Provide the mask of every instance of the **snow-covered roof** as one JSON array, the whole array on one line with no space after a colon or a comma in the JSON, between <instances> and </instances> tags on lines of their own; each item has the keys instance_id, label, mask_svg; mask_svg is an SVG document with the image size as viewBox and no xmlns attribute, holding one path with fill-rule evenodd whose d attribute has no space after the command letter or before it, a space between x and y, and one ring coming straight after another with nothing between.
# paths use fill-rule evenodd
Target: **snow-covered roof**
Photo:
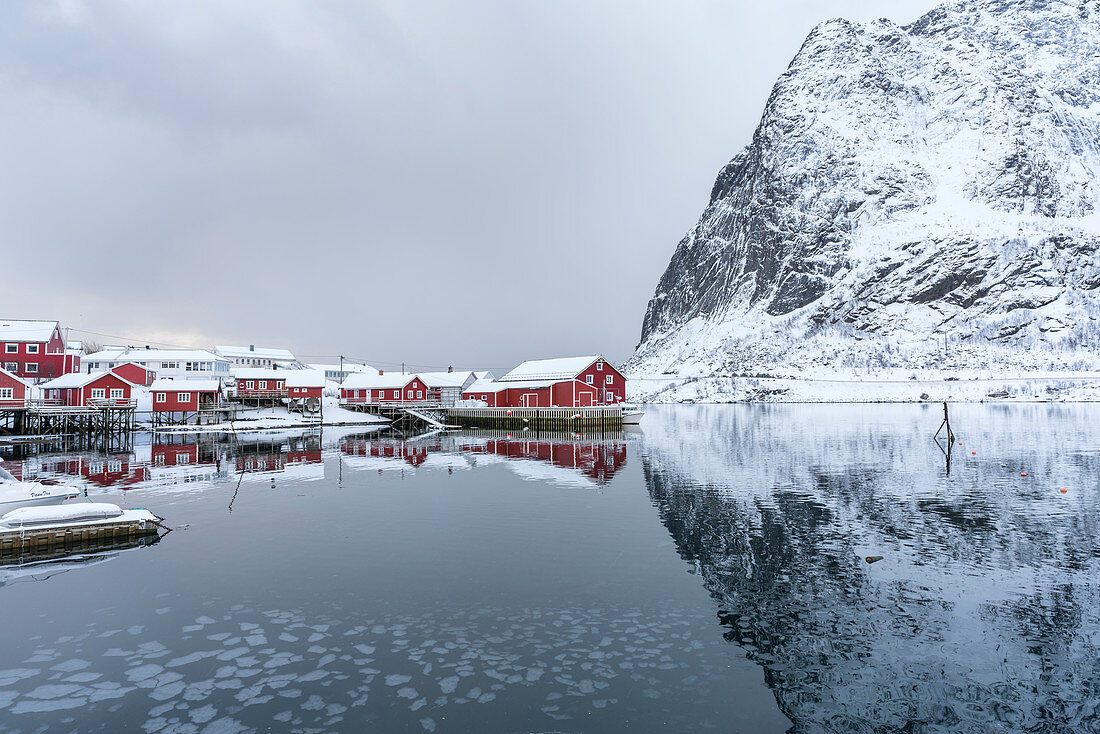
<instances>
[{"instance_id":1,"label":"snow-covered roof","mask_svg":"<svg viewBox=\"0 0 1100 734\"><path fill-rule=\"evenodd\" d=\"M471 380L476 378L472 371L454 371L452 372L421 372L417 374L426 385L433 388L440 387L461 387L466 384Z\"/></svg>"},{"instance_id":2,"label":"snow-covered roof","mask_svg":"<svg viewBox=\"0 0 1100 734\"><path fill-rule=\"evenodd\" d=\"M110 361L144 363L150 361L213 361L228 362L225 358L204 350L160 349L152 348L109 348L85 356L85 361Z\"/></svg>"},{"instance_id":3,"label":"snow-covered roof","mask_svg":"<svg viewBox=\"0 0 1100 734\"><path fill-rule=\"evenodd\" d=\"M134 387L138 387L134 383L110 371L102 370L88 373L69 373L39 385L38 387L43 390L52 389L62 389L83 387L93 381L106 375L110 375Z\"/></svg>"},{"instance_id":4,"label":"snow-covered roof","mask_svg":"<svg viewBox=\"0 0 1100 734\"><path fill-rule=\"evenodd\" d=\"M214 348L217 353L228 358L255 358L270 359L280 361L296 361L294 355L288 350L282 349L227 345L216 345Z\"/></svg>"},{"instance_id":5,"label":"snow-covered roof","mask_svg":"<svg viewBox=\"0 0 1100 734\"><path fill-rule=\"evenodd\" d=\"M20 320L0 319L0 342L48 342L52 337L55 330L59 328L59 322L55 320Z\"/></svg>"},{"instance_id":6,"label":"snow-covered roof","mask_svg":"<svg viewBox=\"0 0 1100 734\"><path fill-rule=\"evenodd\" d=\"M490 371L474 371L474 375L476 380L490 380L494 379L494 374Z\"/></svg>"},{"instance_id":7,"label":"snow-covered roof","mask_svg":"<svg viewBox=\"0 0 1100 734\"><path fill-rule=\"evenodd\" d=\"M302 370L293 370L266 368L262 368L241 367L239 368L231 368L230 373L237 379L286 379L292 374Z\"/></svg>"},{"instance_id":8,"label":"snow-covered roof","mask_svg":"<svg viewBox=\"0 0 1100 734\"><path fill-rule=\"evenodd\" d=\"M595 362L603 358L599 355L590 355L585 356L525 361L499 379L503 381L565 379L572 379Z\"/></svg>"},{"instance_id":9,"label":"snow-covered roof","mask_svg":"<svg viewBox=\"0 0 1100 734\"><path fill-rule=\"evenodd\" d=\"M495 393L508 388L509 385L489 380L477 380L469 386L463 389L463 393Z\"/></svg>"},{"instance_id":10,"label":"snow-covered roof","mask_svg":"<svg viewBox=\"0 0 1100 734\"><path fill-rule=\"evenodd\" d=\"M154 380L150 387L150 391L172 391L195 392L216 392L220 390L219 380L179 380L164 378Z\"/></svg>"},{"instance_id":11,"label":"snow-covered roof","mask_svg":"<svg viewBox=\"0 0 1100 734\"><path fill-rule=\"evenodd\" d=\"M325 377L323 371L315 370L294 370L290 371L281 371L285 379L285 383L288 388L293 387L319 387L323 388L325 385Z\"/></svg>"},{"instance_id":12,"label":"snow-covered roof","mask_svg":"<svg viewBox=\"0 0 1100 734\"><path fill-rule=\"evenodd\" d=\"M349 375L342 384L343 389L375 389L398 388L403 387L418 375L410 373L393 372L380 375L376 373L360 373Z\"/></svg>"},{"instance_id":13,"label":"snow-covered roof","mask_svg":"<svg viewBox=\"0 0 1100 734\"><path fill-rule=\"evenodd\" d=\"M306 366L311 369L326 371L342 371L349 374L358 373L372 373L377 372L376 368L369 365L355 363L345 362L342 367L339 363L326 364L316 363L307 364Z\"/></svg>"}]
</instances>

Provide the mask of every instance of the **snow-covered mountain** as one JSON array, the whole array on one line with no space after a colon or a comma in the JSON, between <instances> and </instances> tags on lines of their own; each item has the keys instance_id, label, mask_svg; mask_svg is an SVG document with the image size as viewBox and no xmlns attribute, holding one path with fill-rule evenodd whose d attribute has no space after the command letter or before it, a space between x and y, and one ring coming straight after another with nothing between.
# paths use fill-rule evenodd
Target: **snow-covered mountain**
<instances>
[{"instance_id":1,"label":"snow-covered mountain","mask_svg":"<svg viewBox=\"0 0 1100 734\"><path fill-rule=\"evenodd\" d=\"M1100 54L1100 0L965 0L941 6L908 26L882 20L865 26L835 19L816 26L775 86L751 143L720 171L703 216L680 242L648 308L638 349L628 368L633 374L726 374L751 371L794 374L810 366L939 366L946 333L950 364L973 367L991 365L1052 369L1100 367Z\"/></svg>"}]
</instances>

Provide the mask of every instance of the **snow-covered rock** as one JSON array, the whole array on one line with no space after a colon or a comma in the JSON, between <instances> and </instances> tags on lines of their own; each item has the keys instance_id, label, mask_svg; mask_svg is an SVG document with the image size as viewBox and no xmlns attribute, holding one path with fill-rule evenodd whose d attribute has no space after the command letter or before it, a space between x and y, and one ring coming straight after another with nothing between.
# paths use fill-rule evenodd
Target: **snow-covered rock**
<instances>
[{"instance_id":1,"label":"snow-covered rock","mask_svg":"<svg viewBox=\"0 0 1100 734\"><path fill-rule=\"evenodd\" d=\"M1095 0L966 0L944 5L905 27L883 19L865 26L835 19L816 26L775 86L751 143L720 171L703 216L680 243L649 304L638 349L627 368L632 374L728 374L761 369L793 376L812 366L983 367L994 365L1037 369L1100 368L1100 263L1100 3Z\"/></svg>"}]
</instances>

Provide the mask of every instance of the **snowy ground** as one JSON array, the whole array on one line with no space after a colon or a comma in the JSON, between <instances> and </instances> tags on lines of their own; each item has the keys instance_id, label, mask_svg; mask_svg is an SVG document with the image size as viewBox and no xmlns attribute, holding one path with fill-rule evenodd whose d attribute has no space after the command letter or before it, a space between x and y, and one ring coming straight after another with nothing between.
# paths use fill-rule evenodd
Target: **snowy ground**
<instances>
[{"instance_id":1,"label":"snowy ground","mask_svg":"<svg viewBox=\"0 0 1100 734\"><path fill-rule=\"evenodd\" d=\"M374 425L389 423L385 419L369 414L341 409L337 398L325 396L323 407L323 419L319 421L304 418L302 414L289 412L285 406L270 407L240 410L236 421L202 426L189 425L158 428L157 432L182 432L186 433L205 432L267 430L303 426L334 426L368 424Z\"/></svg>"},{"instance_id":2,"label":"snowy ground","mask_svg":"<svg viewBox=\"0 0 1100 734\"><path fill-rule=\"evenodd\" d=\"M727 377L692 377L635 375L628 380L628 399L638 402L661 403L796 402L826 403L951 401L956 402L1027 401L1064 401L1073 402L1100 401L1100 372L1035 373L1000 376L981 371L941 373L937 371L881 370L872 374L838 369L826 373L809 375L800 378L747 376Z\"/></svg>"}]
</instances>

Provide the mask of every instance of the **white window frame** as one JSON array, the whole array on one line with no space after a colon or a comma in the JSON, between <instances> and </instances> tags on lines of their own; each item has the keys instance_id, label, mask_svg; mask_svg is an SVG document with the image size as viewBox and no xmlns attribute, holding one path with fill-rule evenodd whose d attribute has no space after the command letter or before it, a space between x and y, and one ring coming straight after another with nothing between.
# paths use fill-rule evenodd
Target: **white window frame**
<instances>
[{"instance_id":1,"label":"white window frame","mask_svg":"<svg viewBox=\"0 0 1100 734\"><path fill-rule=\"evenodd\" d=\"M423 398L423 393L421 390L417 390L416 395L418 400Z\"/></svg>"},{"instance_id":2,"label":"white window frame","mask_svg":"<svg viewBox=\"0 0 1100 734\"><path fill-rule=\"evenodd\" d=\"M593 375L589 375L591 374L585 376L585 380L586 384L591 385L593 385L593 381L594 381Z\"/></svg>"},{"instance_id":3,"label":"white window frame","mask_svg":"<svg viewBox=\"0 0 1100 734\"><path fill-rule=\"evenodd\" d=\"M407 390L407 399L412 399L413 397L414 392L412 389L408 389L410 390Z\"/></svg>"},{"instance_id":4,"label":"white window frame","mask_svg":"<svg viewBox=\"0 0 1100 734\"><path fill-rule=\"evenodd\" d=\"M164 392L157 392L156 403L167 403L167 394Z\"/></svg>"},{"instance_id":5,"label":"white window frame","mask_svg":"<svg viewBox=\"0 0 1100 734\"><path fill-rule=\"evenodd\" d=\"M5 362L4 369L9 372L16 372L18 369L18 363L14 362Z\"/></svg>"},{"instance_id":6,"label":"white window frame","mask_svg":"<svg viewBox=\"0 0 1100 734\"><path fill-rule=\"evenodd\" d=\"M177 398L179 403L187 403L191 402L190 392L179 392Z\"/></svg>"},{"instance_id":7,"label":"white window frame","mask_svg":"<svg viewBox=\"0 0 1100 734\"><path fill-rule=\"evenodd\" d=\"M39 354L39 344L26 344L26 352L29 354Z\"/></svg>"},{"instance_id":8,"label":"white window frame","mask_svg":"<svg viewBox=\"0 0 1100 734\"><path fill-rule=\"evenodd\" d=\"M0 400L9 400L14 399L14 388L8 387L0 387Z\"/></svg>"},{"instance_id":9,"label":"white window frame","mask_svg":"<svg viewBox=\"0 0 1100 734\"><path fill-rule=\"evenodd\" d=\"M247 390L251 390L255 389L254 386L254 381L248 380L247 380L245 384L245 386Z\"/></svg>"},{"instance_id":10,"label":"white window frame","mask_svg":"<svg viewBox=\"0 0 1100 734\"><path fill-rule=\"evenodd\" d=\"M91 399L105 399L105 388L91 388Z\"/></svg>"},{"instance_id":11,"label":"white window frame","mask_svg":"<svg viewBox=\"0 0 1100 734\"><path fill-rule=\"evenodd\" d=\"M31 373L38 374L38 362L30 362L25 364L25 370L27 373Z\"/></svg>"},{"instance_id":12,"label":"white window frame","mask_svg":"<svg viewBox=\"0 0 1100 734\"><path fill-rule=\"evenodd\" d=\"M395 399L399 399L400 397L400 390L394 390L393 393L393 398Z\"/></svg>"},{"instance_id":13,"label":"white window frame","mask_svg":"<svg viewBox=\"0 0 1100 734\"><path fill-rule=\"evenodd\" d=\"M609 374L609 375L606 376L605 380L605 384L608 385L612 385L613 383L613 376Z\"/></svg>"},{"instance_id":14,"label":"white window frame","mask_svg":"<svg viewBox=\"0 0 1100 734\"><path fill-rule=\"evenodd\" d=\"M267 388L267 381L265 380L262 380L258 381L258 389L262 390L266 390Z\"/></svg>"},{"instance_id":15,"label":"white window frame","mask_svg":"<svg viewBox=\"0 0 1100 734\"><path fill-rule=\"evenodd\" d=\"M124 390L120 388L111 388L110 391L110 399L122 399L124 395Z\"/></svg>"},{"instance_id":16,"label":"white window frame","mask_svg":"<svg viewBox=\"0 0 1100 734\"><path fill-rule=\"evenodd\" d=\"M18 343L6 343L5 353L12 354L18 354Z\"/></svg>"},{"instance_id":17,"label":"white window frame","mask_svg":"<svg viewBox=\"0 0 1100 734\"><path fill-rule=\"evenodd\" d=\"M602 361L598 361L596 364L596 368L598 371L602 371L604 363Z\"/></svg>"}]
</instances>

